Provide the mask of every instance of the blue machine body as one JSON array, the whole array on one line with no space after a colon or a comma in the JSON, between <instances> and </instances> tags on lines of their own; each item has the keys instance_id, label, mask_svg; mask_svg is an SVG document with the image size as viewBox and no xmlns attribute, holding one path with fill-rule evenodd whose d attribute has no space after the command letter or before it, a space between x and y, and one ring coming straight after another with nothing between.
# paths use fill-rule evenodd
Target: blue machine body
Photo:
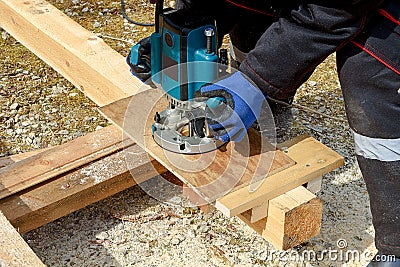
<instances>
[{"instance_id":1,"label":"blue machine body","mask_svg":"<svg viewBox=\"0 0 400 267\"><path fill-rule=\"evenodd\" d=\"M159 21L159 29L150 36L151 50L151 59L152 79L154 83L160 84L164 91L172 97L180 101L185 101L193 99L195 93L204 84L214 81L218 75L218 68L216 63L218 62L216 34L211 37L211 43L212 49L207 51L207 38L205 35L205 29L211 29L216 33L216 31L213 21L205 18L195 19L186 17L182 10L169 10L160 15Z\"/></svg>"}]
</instances>

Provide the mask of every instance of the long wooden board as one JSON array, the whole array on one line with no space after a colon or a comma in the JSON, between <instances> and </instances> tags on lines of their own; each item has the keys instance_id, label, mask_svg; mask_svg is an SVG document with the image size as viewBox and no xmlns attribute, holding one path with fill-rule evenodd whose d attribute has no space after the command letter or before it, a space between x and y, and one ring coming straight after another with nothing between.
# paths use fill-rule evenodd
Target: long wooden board
<instances>
[{"instance_id":1,"label":"long wooden board","mask_svg":"<svg viewBox=\"0 0 400 267\"><path fill-rule=\"evenodd\" d=\"M123 144L121 143L122 135L120 131L114 126L109 126L66 143L25 159L16 163L0 169L0 199L35 185L60 174L76 168L83 165L117 151L123 149ZM129 145L127 140L124 145ZM134 142L129 142L131 144Z\"/></svg>"},{"instance_id":2,"label":"long wooden board","mask_svg":"<svg viewBox=\"0 0 400 267\"><path fill-rule=\"evenodd\" d=\"M33 266L38 267L45 266L41 260L37 256L20 235L9 222L4 215L0 211L0 266Z\"/></svg>"},{"instance_id":3,"label":"long wooden board","mask_svg":"<svg viewBox=\"0 0 400 267\"><path fill-rule=\"evenodd\" d=\"M148 161L148 156L140 147L135 144L122 151L117 152L100 159L91 162L74 170L60 175L39 185L27 189L0 200L0 209L11 223L15 227L22 233L32 230L68 214L126 189L140 182L168 171L155 160ZM130 171L125 163L126 155L125 151L135 156L130 159Z\"/></svg>"},{"instance_id":4,"label":"long wooden board","mask_svg":"<svg viewBox=\"0 0 400 267\"><path fill-rule=\"evenodd\" d=\"M0 26L8 32L25 46L81 90L93 101L100 106L107 104L136 93L143 84L131 74L124 58L114 50L105 44L103 40L85 29L49 3L43 0L0 0Z\"/></svg>"},{"instance_id":5,"label":"long wooden board","mask_svg":"<svg viewBox=\"0 0 400 267\"><path fill-rule=\"evenodd\" d=\"M53 147L48 147L46 148L41 149L37 149L27 152L21 153L3 157L0 157L0 169L4 167L8 166L14 163L34 156L40 153L52 148Z\"/></svg>"},{"instance_id":6,"label":"long wooden board","mask_svg":"<svg viewBox=\"0 0 400 267\"><path fill-rule=\"evenodd\" d=\"M311 137L302 136L297 138L282 146L286 146L287 155L296 161L296 165L279 172L266 178L263 183L256 192L251 193L247 190L243 188L229 194L221 198L216 201L216 207L227 216L231 217L244 212L269 200L317 178L343 165L344 163L344 158L335 152Z\"/></svg>"},{"instance_id":7,"label":"long wooden board","mask_svg":"<svg viewBox=\"0 0 400 267\"><path fill-rule=\"evenodd\" d=\"M276 173L296 163L280 151L277 151L268 144L261 145L261 139L257 132L253 131L248 135L249 139L238 143L230 142L220 150L200 155L184 155L167 151L156 144L152 137L151 128L155 111L161 111L167 107L167 103L160 89L150 89L103 107L99 110L118 126L123 128L124 132L143 148L154 158L162 164L186 184L191 187L206 201L211 202L231 191L244 187L248 190L248 185L254 181L254 177L262 179L267 174Z\"/></svg>"}]
</instances>

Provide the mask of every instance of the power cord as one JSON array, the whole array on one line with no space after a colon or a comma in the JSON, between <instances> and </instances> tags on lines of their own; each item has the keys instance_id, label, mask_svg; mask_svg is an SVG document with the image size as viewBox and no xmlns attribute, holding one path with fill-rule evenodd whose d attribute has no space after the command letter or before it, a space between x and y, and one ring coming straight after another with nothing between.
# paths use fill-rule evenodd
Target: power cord
<instances>
[{"instance_id":1,"label":"power cord","mask_svg":"<svg viewBox=\"0 0 400 267\"><path fill-rule=\"evenodd\" d=\"M294 103L290 104L286 102L275 99L268 96L267 97L268 99L278 104L284 105L284 106L292 108L293 107L312 113L317 114L324 117L338 121L343 122L347 122L347 120L342 119L325 114L311 108L303 106L299 104Z\"/></svg>"},{"instance_id":2,"label":"power cord","mask_svg":"<svg viewBox=\"0 0 400 267\"><path fill-rule=\"evenodd\" d=\"M125 6L125 2L124 0L120 0L121 6L121 11L123 18L124 18L129 22L136 25L141 26L148 27L155 26L155 24L153 23L146 23L138 22L134 20L131 19L126 13Z\"/></svg>"},{"instance_id":3,"label":"power cord","mask_svg":"<svg viewBox=\"0 0 400 267\"><path fill-rule=\"evenodd\" d=\"M136 44L132 41L128 40L120 38L119 38L105 34L100 33L96 33L96 36L103 39L109 39L117 41L119 41L127 43L131 45Z\"/></svg>"}]
</instances>

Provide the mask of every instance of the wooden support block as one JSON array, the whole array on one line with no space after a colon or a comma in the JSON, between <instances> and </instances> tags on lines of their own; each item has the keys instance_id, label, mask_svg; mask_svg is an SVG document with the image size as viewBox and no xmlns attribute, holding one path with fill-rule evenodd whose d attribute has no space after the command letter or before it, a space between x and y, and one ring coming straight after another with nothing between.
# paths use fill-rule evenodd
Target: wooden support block
<instances>
[{"instance_id":1,"label":"wooden support block","mask_svg":"<svg viewBox=\"0 0 400 267\"><path fill-rule=\"evenodd\" d=\"M269 201L266 201L255 207L251 209L251 217L250 222L253 223L254 223L268 216Z\"/></svg>"},{"instance_id":2,"label":"wooden support block","mask_svg":"<svg viewBox=\"0 0 400 267\"><path fill-rule=\"evenodd\" d=\"M291 158L296 161L295 165L289 168L283 170L266 178L261 186L254 192L249 192L248 188L241 188L224 196L216 201L216 208L224 213L226 216L231 217L244 212L267 201L317 178L343 165L344 161L343 157L311 137L303 136L290 141L290 143L282 144L287 147L287 155Z\"/></svg>"},{"instance_id":3,"label":"wooden support block","mask_svg":"<svg viewBox=\"0 0 400 267\"><path fill-rule=\"evenodd\" d=\"M31 266L38 267L45 266L41 260L37 256L20 235L9 222L4 215L0 211L0 266Z\"/></svg>"},{"instance_id":4,"label":"wooden support block","mask_svg":"<svg viewBox=\"0 0 400 267\"><path fill-rule=\"evenodd\" d=\"M81 137L59 146L48 149L40 153L0 169L0 199L8 196L45 181L49 179L95 160L123 149L122 138L121 132L114 126L109 126ZM124 145L131 145L134 141L127 140Z\"/></svg>"},{"instance_id":5,"label":"wooden support block","mask_svg":"<svg viewBox=\"0 0 400 267\"><path fill-rule=\"evenodd\" d=\"M311 192L315 194L316 193L320 191L322 187L322 176L320 177L315 179L311 181L310 181L306 184L306 188Z\"/></svg>"},{"instance_id":6,"label":"wooden support block","mask_svg":"<svg viewBox=\"0 0 400 267\"><path fill-rule=\"evenodd\" d=\"M322 201L302 186L300 186L292 190L269 201L268 212L268 217L262 219L254 223L251 222L251 210L247 211L237 216L241 219L261 235L269 242L273 244L276 248L285 250L301 244L320 233L322 217Z\"/></svg>"},{"instance_id":7,"label":"wooden support block","mask_svg":"<svg viewBox=\"0 0 400 267\"><path fill-rule=\"evenodd\" d=\"M39 185L27 189L0 200L0 209L12 224L15 227L22 233L32 230L68 214L126 189L140 182L153 177L159 173L164 173L167 171L164 167L154 160L149 162L147 154L135 144L127 149L135 155L130 164L130 172L125 163L125 156L122 150L105 157L92 162L75 170L60 175Z\"/></svg>"},{"instance_id":8,"label":"wooden support block","mask_svg":"<svg viewBox=\"0 0 400 267\"><path fill-rule=\"evenodd\" d=\"M4 29L35 54L67 79L93 101L100 106L113 102L136 93L143 83L131 74L124 57L108 46L103 40L84 28L53 6L43 0L0 0L0 27Z\"/></svg>"}]
</instances>

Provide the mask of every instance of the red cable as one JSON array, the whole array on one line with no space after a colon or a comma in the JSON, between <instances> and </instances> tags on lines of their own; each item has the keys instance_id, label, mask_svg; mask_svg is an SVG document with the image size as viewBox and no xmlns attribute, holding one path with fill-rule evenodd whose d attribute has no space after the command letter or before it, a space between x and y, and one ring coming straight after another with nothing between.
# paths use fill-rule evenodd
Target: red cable
<instances>
[{"instance_id":1,"label":"red cable","mask_svg":"<svg viewBox=\"0 0 400 267\"><path fill-rule=\"evenodd\" d=\"M260 10L254 9L250 7L234 2L230 0L226 0L226 2L227 2L238 7L251 11L253 11L253 12L265 15L276 18L278 18L278 16L265 12Z\"/></svg>"}]
</instances>

